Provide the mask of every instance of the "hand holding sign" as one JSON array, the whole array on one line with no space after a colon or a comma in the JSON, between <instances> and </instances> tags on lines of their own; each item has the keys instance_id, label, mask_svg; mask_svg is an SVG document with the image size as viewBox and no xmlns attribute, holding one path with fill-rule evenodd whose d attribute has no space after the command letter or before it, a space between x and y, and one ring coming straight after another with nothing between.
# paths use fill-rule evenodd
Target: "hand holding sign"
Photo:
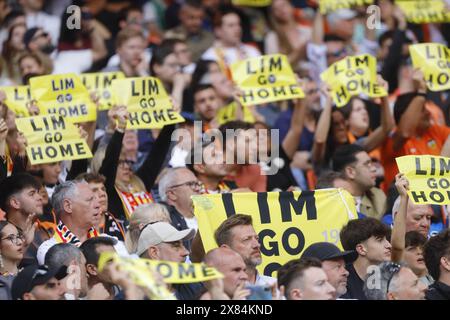
<instances>
[{"instance_id":1,"label":"hand holding sign","mask_svg":"<svg viewBox=\"0 0 450 320\"><path fill-rule=\"evenodd\" d=\"M165 90L161 82L158 78L150 77L144 77L140 78L130 78L115 80L113 82L115 104L120 105L126 105L129 113L127 129L142 129L161 128L168 124L183 122L184 120L179 113L175 111L170 99Z\"/></svg>"},{"instance_id":2,"label":"hand holding sign","mask_svg":"<svg viewBox=\"0 0 450 320\"><path fill-rule=\"evenodd\" d=\"M397 174L395 178L396 178L395 184L397 191L401 197L405 198L408 197L407 191L408 193L409 189L409 182L403 173L398 173L400 174Z\"/></svg>"},{"instance_id":3,"label":"hand holding sign","mask_svg":"<svg viewBox=\"0 0 450 320\"><path fill-rule=\"evenodd\" d=\"M243 92L240 101L243 106L257 105L272 102L300 98L304 98L304 93L299 87L294 74L286 56L278 54L272 54L248 59L234 63L231 67L232 75L234 81Z\"/></svg>"},{"instance_id":4,"label":"hand holding sign","mask_svg":"<svg viewBox=\"0 0 450 320\"><path fill-rule=\"evenodd\" d=\"M428 88L432 91L444 91L450 89L450 49L444 45L436 43L422 43L418 44L410 45L409 48L414 68L418 68L422 70Z\"/></svg>"},{"instance_id":5,"label":"hand holding sign","mask_svg":"<svg viewBox=\"0 0 450 320\"><path fill-rule=\"evenodd\" d=\"M420 92L425 93L427 89L427 86L425 81L423 72L419 69L414 69L412 76L413 82L415 89L415 90Z\"/></svg>"},{"instance_id":6,"label":"hand holding sign","mask_svg":"<svg viewBox=\"0 0 450 320\"><path fill-rule=\"evenodd\" d=\"M439 205L450 204L450 158L427 155L418 156L414 155L395 158L400 172L404 174L409 182L408 186L409 186L408 194L410 199L416 204L435 204Z\"/></svg>"},{"instance_id":7,"label":"hand holding sign","mask_svg":"<svg viewBox=\"0 0 450 320\"><path fill-rule=\"evenodd\" d=\"M35 116L39 115L40 111L38 106L36 100L32 99L27 106L28 110L30 116Z\"/></svg>"},{"instance_id":8,"label":"hand holding sign","mask_svg":"<svg viewBox=\"0 0 450 320\"><path fill-rule=\"evenodd\" d=\"M48 75L44 76L34 77L30 80L31 96L36 99L40 110L40 114L57 114L67 118L74 123L93 121L96 120L97 112L96 106L92 102L90 98L89 93L78 76L72 73L68 74Z\"/></svg>"},{"instance_id":9,"label":"hand holding sign","mask_svg":"<svg viewBox=\"0 0 450 320\"><path fill-rule=\"evenodd\" d=\"M322 80L328 84L332 88L333 94L333 99L337 107L341 107L347 104L352 96L364 94L370 97L375 98L387 96L387 92L377 81L376 64L376 60L373 56L366 54L362 55L354 56L349 56L333 64L325 71L320 75Z\"/></svg>"},{"instance_id":10,"label":"hand holding sign","mask_svg":"<svg viewBox=\"0 0 450 320\"><path fill-rule=\"evenodd\" d=\"M127 123L129 115L128 111L126 107L127 106L118 106L116 110L115 111L114 118L117 122L117 128L120 130L125 130L127 126Z\"/></svg>"},{"instance_id":11,"label":"hand holding sign","mask_svg":"<svg viewBox=\"0 0 450 320\"><path fill-rule=\"evenodd\" d=\"M65 160L71 160L91 158L92 154L85 140L81 138L77 128L71 123L66 121L63 117L55 115L45 115L16 119L16 124L19 131L23 132L28 141L27 154L31 164L50 163Z\"/></svg>"}]
</instances>

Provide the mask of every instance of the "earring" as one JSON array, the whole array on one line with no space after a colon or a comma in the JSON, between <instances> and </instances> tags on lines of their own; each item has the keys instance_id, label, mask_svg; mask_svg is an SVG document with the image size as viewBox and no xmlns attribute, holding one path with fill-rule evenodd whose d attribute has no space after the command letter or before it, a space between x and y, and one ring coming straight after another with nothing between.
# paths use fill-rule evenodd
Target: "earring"
<instances>
[{"instance_id":1,"label":"earring","mask_svg":"<svg viewBox=\"0 0 450 320\"><path fill-rule=\"evenodd\" d=\"M3 262L3 258L0 252L0 269L3 269L4 265Z\"/></svg>"}]
</instances>

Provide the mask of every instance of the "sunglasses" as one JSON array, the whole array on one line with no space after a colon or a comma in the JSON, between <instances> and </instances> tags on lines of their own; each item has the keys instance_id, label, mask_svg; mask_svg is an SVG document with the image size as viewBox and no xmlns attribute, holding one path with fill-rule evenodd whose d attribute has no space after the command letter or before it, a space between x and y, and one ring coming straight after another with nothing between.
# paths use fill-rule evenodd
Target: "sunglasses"
<instances>
[{"instance_id":1,"label":"sunglasses","mask_svg":"<svg viewBox=\"0 0 450 320\"><path fill-rule=\"evenodd\" d=\"M390 263L387 267L387 271L391 274L388 280L386 288L386 293L390 292L389 291L389 288L392 280L395 275L400 271L401 267L402 266L396 263Z\"/></svg>"},{"instance_id":2,"label":"sunglasses","mask_svg":"<svg viewBox=\"0 0 450 320\"><path fill-rule=\"evenodd\" d=\"M37 35L33 36L32 40L36 40L40 38L46 38L50 35L46 32L42 32L44 33L41 33Z\"/></svg>"}]
</instances>

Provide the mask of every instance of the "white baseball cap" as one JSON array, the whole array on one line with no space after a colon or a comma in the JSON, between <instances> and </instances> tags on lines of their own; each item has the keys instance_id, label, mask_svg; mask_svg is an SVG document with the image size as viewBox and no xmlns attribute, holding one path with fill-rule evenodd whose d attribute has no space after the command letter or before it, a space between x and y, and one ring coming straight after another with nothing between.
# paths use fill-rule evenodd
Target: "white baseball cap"
<instances>
[{"instance_id":1,"label":"white baseball cap","mask_svg":"<svg viewBox=\"0 0 450 320\"><path fill-rule=\"evenodd\" d=\"M149 247L162 243L180 241L192 239L195 235L196 232L195 229L185 229L180 231L167 222L157 222L152 224L149 224L143 228L140 235L138 240L138 244L136 254L139 256L143 254Z\"/></svg>"}]
</instances>

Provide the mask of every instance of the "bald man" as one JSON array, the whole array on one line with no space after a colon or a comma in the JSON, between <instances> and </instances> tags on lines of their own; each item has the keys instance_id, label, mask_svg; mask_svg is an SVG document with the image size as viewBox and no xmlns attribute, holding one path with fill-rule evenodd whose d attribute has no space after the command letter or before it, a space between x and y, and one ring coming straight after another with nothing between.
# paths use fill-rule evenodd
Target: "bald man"
<instances>
[{"instance_id":1,"label":"bald man","mask_svg":"<svg viewBox=\"0 0 450 320\"><path fill-rule=\"evenodd\" d=\"M422 234L423 236L428 237L430 229L431 223L431 219L433 215L432 209L430 205L416 205L409 199L408 203L406 219L406 232L412 231L416 231ZM393 215L393 220L399 210L400 204L400 197L398 197L394 203L392 211Z\"/></svg>"},{"instance_id":2,"label":"bald man","mask_svg":"<svg viewBox=\"0 0 450 320\"><path fill-rule=\"evenodd\" d=\"M235 295L236 290L248 281L246 270L246 266L241 256L236 252L231 249L223 247L219 247L208 252L203 261L208 265L215 268L224 275L223 283L224 285L224 292L232 299ZM209 293L205 293L200 299L209 299L210 297Z\"/></svg>"}]
</instances>

